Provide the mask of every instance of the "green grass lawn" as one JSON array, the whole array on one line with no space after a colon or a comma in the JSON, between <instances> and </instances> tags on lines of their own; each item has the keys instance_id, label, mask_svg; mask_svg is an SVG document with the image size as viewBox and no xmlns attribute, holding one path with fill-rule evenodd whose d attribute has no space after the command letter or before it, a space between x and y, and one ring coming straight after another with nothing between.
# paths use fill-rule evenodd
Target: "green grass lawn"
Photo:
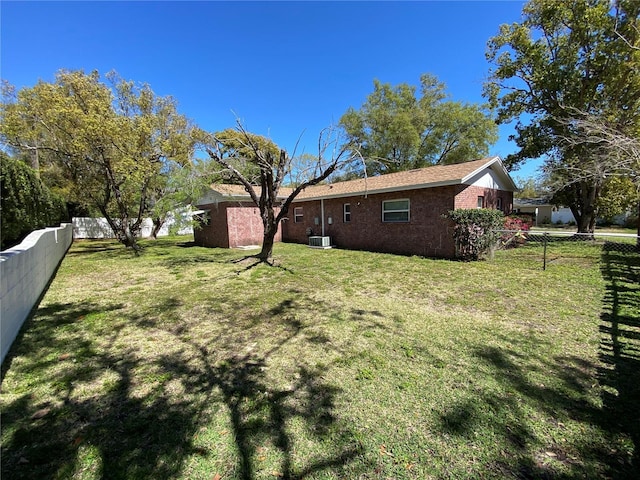
<instances>
[{"instance_id":1,"label":"green grass lawn","mask_svg":"<svg viewBox=\"0 0 640 480\"><path fill-rule=\"evenodd\" d=\"M540 257L527 247L497 252L494 260L468 263L339 250L317 250L298 245L277 244L274 267L256 263L240 251L194 247L182 238L147 242L140 258L111 241L77 242L68 253L46 295L5 361L0 402L2 410L2 478L61 478L88 479L265 479L632 478L640 467L640 255L617 249L572 244L570 254L541 271Z\"/></svg>"}]
</instances>

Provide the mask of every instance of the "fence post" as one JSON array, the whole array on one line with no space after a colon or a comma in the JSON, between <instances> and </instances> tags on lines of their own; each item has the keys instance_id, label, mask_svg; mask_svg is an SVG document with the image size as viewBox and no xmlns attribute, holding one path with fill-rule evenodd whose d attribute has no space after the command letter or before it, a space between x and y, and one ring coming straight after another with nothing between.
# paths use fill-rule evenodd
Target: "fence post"
<instances>
[{"instance_id":1,"label":"fence post","mask_svg":"<svg viewBox=\"0 0 640 480\"><path fill-rule=\"evenodd\" d=\"M547 247L547 243L548 233L546 232L544 232L543 237L543 244L544 248L543 249L543 271L546 271L546 259Z\"/></svg>"}]
</instances>

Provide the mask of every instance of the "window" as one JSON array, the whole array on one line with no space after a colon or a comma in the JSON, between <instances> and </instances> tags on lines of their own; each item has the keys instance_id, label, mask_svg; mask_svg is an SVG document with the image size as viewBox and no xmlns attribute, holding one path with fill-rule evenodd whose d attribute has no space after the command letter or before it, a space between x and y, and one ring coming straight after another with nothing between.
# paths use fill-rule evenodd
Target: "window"
<instances>
[{"instance_id":1,"label":"window","mask_svg":"<svg viewBox=\"0 0 640 480\"><path fill-rule=\"evenodd\" d=\"M477 199L477 208L480 209L484 208L484 196L478 196Z\"/></svg>"},{"instance_id":2,"label":"window","mask_svg":"<svg viewBox=\"0 0 640 480\"><path fill-rule=\"evenodd\" d=\"M502 198L503 197L497 197L496 206L496 207L498 210L502 210L503 209Z\"/></svg>"},{"instance_id":3,"label":"window","mask_svg":"<svg viewBox=\"0 0 640 480\"><path fill-rule=\"evenodd\" d=\"M343 206L343 210L344 214L343 218L345 223L350 222L351 220L351 207L349 203L345 203Z\"/></svg>"},{"instance_id":4,"label":"window","mask_svg":"<svg viewBox=\"0 0 640 480\"><path fill-rule=\"evenodd\" d=\"M383 201L382 206L382 222L408 222L410 217L409 214L409 199L402 199L400 200Z\"/></svg>"},{"instance_id":5,"label":"window","mask_svg":"<svg viewBox=\"0 0 640 480\"><path fill-rule=\"evenodd\" d=\"M294 223L301 223L303 220L303 207L295 207L294 210Z\"/></svg>"}]
</instances>

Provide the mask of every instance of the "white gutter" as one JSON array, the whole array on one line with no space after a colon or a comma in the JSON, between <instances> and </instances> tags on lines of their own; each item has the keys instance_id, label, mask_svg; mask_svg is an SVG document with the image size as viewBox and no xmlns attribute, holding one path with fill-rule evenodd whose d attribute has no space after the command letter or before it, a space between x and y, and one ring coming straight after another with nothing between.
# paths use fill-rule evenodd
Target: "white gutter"
<instances>
[{"instance_id":1,"label":"white gutter","mask_svg":"<svg viewBox=\"0 0 640 480\"><path fill-rule=\"evenodd\" d=\"M321 199L321 221L322 235L324 238L325 234L325 228L324 209L324 199Z\"/></svg>"}]
</instances>

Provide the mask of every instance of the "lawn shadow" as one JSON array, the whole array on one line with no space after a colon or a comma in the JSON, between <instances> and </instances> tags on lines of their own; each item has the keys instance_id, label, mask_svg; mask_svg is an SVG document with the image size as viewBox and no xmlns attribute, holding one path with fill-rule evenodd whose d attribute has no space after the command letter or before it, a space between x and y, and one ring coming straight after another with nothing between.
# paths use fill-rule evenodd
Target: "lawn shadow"
<instances>
[{"instance_id":1,"label":"lawn shadow","mask_svg":"<svg viewBox=\"0 0 640 480\"><path fill-rule=\"evenodd\" d=\"M525 358L512 349L492 346L477 346L475 353L482 370L488 369L500 385L500 390L490 392L474 391L472 396L446 407L440 415L440 431L448 435L454 435L475 442L477 431L490 431L499 453L488 468L501 476L512 478L538 479L573 478L598 478L603 462L613 469L617 459L607 460L605 449L600 445L566 443L555 438L544 440L533 427L529 418L532 408L550 423L548 427L562 431L564 422L573 421L602 424L602 413L588 398L596 366L572 356L541 357L533 353ZM531 360L558 382L551 385L543 384L532 379ZM519 338L512 338L510 342L519 342Z\"/></svg>"},{"instance_id":2,"label":"lawn shadow","mask_svg":"<svg viewBox=\"0 0 640 480\"><path fill-rule=\"evenodd\" d=\"M162 355L158 362L162 371L170 373L173 379L180 379L186 391L202 394L202 409L214 403L223 405L228 412L238 459L235 479L252 480L264 474L259 465L260 452L270 444L279 455L277 477L285 479L301 479L318 472L340 472L361 456L362 448L349 426L342 421L336 411L336 400L342 389L324 378L324 368L307 365L303 354L292 365L275 367L281 359L280 352L295 343L317 345L317 335L306 331L306 325L296 317L296 311L312 303L315 313L325 308L321 303L300 297L299 292L289 291L289 295L274 306L252 313L213 339L195 336L190 330L166 330L180 347L175 353ZM312 441L331 446L331 454L310 455L302 460L295 455L297 437L290 431L292 424L302 424ZM275 368L289 370L287 384L275 383L268 372ZM241 299L228 298L230 311L239 312L247 308ZM330 342L322 342L322 348L331 348Z\"/></svg>"},{"instance_id":3,"label":"lawn shadow","mask_svg":"<svg viewBox=\"0 0 640 480\"><path fill-rule=\"evenodd\" d=\"M228 471L219 472L223 477L251 480L265 474L259 468L258 456L263 445L272 444L278 454L278 477L288 479L300 479L323 472L339 476L347 467L351 473L360 468L362 448L351 429L336 412L336 399L342 389L324 378L324 371L306 364L303 356L296 360L289 382L275 384L268 375L271 361L292 342L312 336L293 315L301 301L295 293L274 307L253 313L245 324L256 325L267 320L277 333L265 349L246 349L256 339L240 325L226 332L220 344L199 337L186 326L176 328L181 300L172 297L148 312L133 316L123 310L122 318L105 315L104 307L85 302L78 304L52 304L38 310L37 315L11 355L25 357L12 366L12 374L34 377L33 388L42 387L53 393L45 400L29 391L15 392L3 404L2 478L72 478L82 471L96 478L122 479L135 478L164 479L182 477L186 460L198 457L216 466L217 446L204 447L196 441L198 432L211 428L212 415L227 411L235 446L237 463ZM140 348L124 329L136 323L149 338L156 337L171 348L160 349L150 358L140 353ZM306 440L325 446L304 458L296 457L297 439L290 431L292 424L301 425L308 434ZM238 298L231 310L240 311L248 307ZM52 374L45 378L36 376L43 368ZM124 307L118 304L108 308L117 313ZM154 322L160 309L163 317Z\"/></svg>"},{"instance_id":4,"label":"lawn shadow","mask_svg":"<svg viewBox=\"0 0 640 480\"><path fill-rule=\"evenodd\" d=\"M640 254L631 250L628 244L618 244L608 241L603 248L601 268L606 284L606 291L601 319L601 328L602 336L600 354L605 367L600 369L600 383L607 387L603 393L604 412L608 415L613 432L625 432L633 442L633 458L624 460L620 466L620 478L632 478L621 476L625 474L631 475L640 471L640 399Z\"/></svg>"},{"instance_id":5,"label":"lawn shadow","mask_svg":"<svg viewBox=\"0 0 640 480\"><path fill-rule=\"evenodd\" d=\"M261 265L265 265L289 273L293 273L290 269L278 263L277 260L271 259L266 261L259 258L255 255L244 255L238 258L236 251L229 249L207 249L211 251L198 255L190 254L184 257L176 256L164 260L163 264L171 270L177 271L189 266L195 266L201 264L212 263L239 266L234 273L239 276L242 272L247 272ZM220 278L226 278L231 275L227 275Z\"/></svg>"},{"instance_id":6,"label":"lawn shadow","mask_svg":"<svg viewBox=\"0 0 640 480\"><path fill-rule=\"evenodd\" d=\"M505 476L521 478L603 478L619 479L636 478L640 468L640 415L638 408L640 399L640 255L629 251L628 244L620 247L607 242L602 250L601 269L606 286L601 319L600 363L590 362L572 355L559 355L549 358L536 355L534 350L525 358L512 349L493 346L478 346L474 354L505 389L517 393L500 396L479 393L472 402L465 400L450 406L440 415L440 430L448 434L471 438L476 429L491 422L498 439L513 453L509 460L497 459L494 469ZM563 422L572 421L595 426L603 431L609 441L577 436L573 443L544 442L538 433L530 429L525 408L525 403L549 419L562 437ZM545 385L532 379L535 368L542 369L552 381ZM591 393L597 379L600 383L602 394L602 408ZM526 336L500 339L502 344L533 341ZM625 437L631 441L632 448L624 448Z\"/></svg>"},{"instance_id":7,"label":"lawn shadow","mask_svg":"<svg viewBox=\"0 0 640 480\"><path fill-rule=\"evenodd\" d=\"M73 246L66 254L69 258L82 257L90 257L94 260L100 258L116 259L125 261L129 259L134 259L143 254L146 248L139 245L140 249L136 250L127 247L121 243L114 239L77 239L73 241Z\"/></svg>"},{"instance_id":8,"label":"lawn shadow","mask_svg":"<svg viewBox=\"0 0 640 480\"><path fill-rule=\"evenodd\" d=\"M265 260L260 258L257 253L254 255L247 255L231 261L231 263L244 266L244 269L237 272L239 275L243 271L248 271L260 265L266 265L270 267L275 268L288 273L293 273L293 271L286 267L280 264L273 258Z\"/></svg>"}]
</instances>

